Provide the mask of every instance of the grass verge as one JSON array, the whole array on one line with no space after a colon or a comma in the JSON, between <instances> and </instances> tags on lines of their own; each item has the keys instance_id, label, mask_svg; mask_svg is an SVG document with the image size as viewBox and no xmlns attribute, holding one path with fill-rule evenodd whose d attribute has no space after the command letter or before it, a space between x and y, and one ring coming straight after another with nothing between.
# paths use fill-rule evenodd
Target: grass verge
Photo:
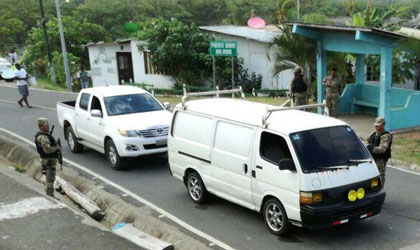
<instances>
[{"instance_id":1,"label":"grass verge","mask_svg":"<svg viewBox=\"0 0 420 250\"><path fill-rule=\"evenodd\" d=\"M53 84L49 79L40 77L37 79L38 85L37 83L36 88L41 89L57 91L60 91L65 92L66 90L66 89L56 84Z\"/></svg>"},{"instance_id":2,"label":"grass verge","mask_svg":"<svg viewBox=\"0 0 420 250\"><path fill-rule=\"evenodd\" d=\"M404 133L396 134L393 137L392 154L392 158L407 162L414 163L420 166L420 130L413 131Z\"/></svg>"},{"instance_id":3,"label":"grass verge","mask_svg":"<svg viewBox=\"0 0 420 250\"><path fill-rule=\"evenodd\" d=\"M11 167L14 167L17 172L22 173L26 172L26 171L22 165L14 163L10 164L13 166Z\"/></svg>"}]
</instances>

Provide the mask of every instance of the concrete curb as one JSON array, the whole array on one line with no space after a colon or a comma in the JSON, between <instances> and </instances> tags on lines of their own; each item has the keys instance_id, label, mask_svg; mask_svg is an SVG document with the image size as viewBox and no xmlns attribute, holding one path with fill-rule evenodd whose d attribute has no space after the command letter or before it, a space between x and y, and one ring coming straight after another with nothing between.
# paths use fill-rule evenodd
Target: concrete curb
<instances>
[{"instance_id":1,"label":"concrete curb","mask_svg":"<svg viewBox=\"0 0 420 250\"><path fill-rule=\"evenodd\" d=\"M158 218L159 214L148 206L137 207L127 202L117 195L105 191L103 186L93 180L81 176L80 173L73 168L66 167L61 171L57 171L57 176L59 176L71 184L81 192L92 200L105 212L106 216L101 223L110 229L115 225L123 222L130 223L136 228L160 240L173 243L175 249L212 249L203 242L187 234L174 225ZM19 165L25 170L25 174L33 178L39 182L43 176L41 172L41 166L38 155L33 148L26 144L9 138L0 133L0 158L10 163Z\"/></svg>"},{"instance_id":2,"label":"concrete curb","mask_svg":"<svg viewBox=\"0 0 420 250\"><path fill-rule=\"evenodd\" d=\"M403 169L404 169L415 172L420 173L420 166L414 163L410 163L399 160L394 159L390 159L392 160L387 163L389 164L390 162L392 166L397 167Z\"/></svg>"}]
</instances>

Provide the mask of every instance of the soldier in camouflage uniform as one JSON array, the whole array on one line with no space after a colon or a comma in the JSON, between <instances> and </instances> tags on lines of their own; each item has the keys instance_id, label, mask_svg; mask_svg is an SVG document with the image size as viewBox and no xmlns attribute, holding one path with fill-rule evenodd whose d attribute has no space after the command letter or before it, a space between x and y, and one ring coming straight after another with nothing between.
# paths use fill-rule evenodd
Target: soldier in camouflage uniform
<instances>
[{"instance_id":1,"label":"soldier in camouflage uniform","mask_svg":"<svg viewBox=\"0 0 420 250\"><path fill-rule=\"evenodd\" d=\"M338 76L336 68L332 68L331 71L330 75L326 76L323 80L323 84L326 88L326 93L325 97L326 101L326 107L328 108L329 112L329 116L335 117L337 118L338 117L339 97L343 88L343 82L340 76Z\"/></svg>"},{"instance_id":2,"label":"soldier in camouflage uniform","mask_svg":"<svg viewBox=\"0 0 420 250\"><path fill-rule=\"evenodd\" d=\"M49 131L50 130L48 120L47 118L38 118L38 123L39 131L35 137L35 142L37 149L38 153L40 154L42 166L42 173L46 175L46 194L50 196L54 197L54 184L56 171L56 167L58 164L58 152L62 150L57 144L56 141Z\"/></svg>"},{"instance_id":3,"label":"soldier in camouflage uniform","mask_svg":"<svg viewBox=\"0 0 420 250\"><path fill-rule=\"evenodd\" d=\"M389 158L391 158L392 135L384 129L385 123L384 118L378 117L375 121L374 125L376 130L368 139L368 143L367 147L369 151L372 155L378 168L381 177L382 185L385 183L385 178L386 164Z\"/></svg>"},{"instance_id":4,"label":"soldier in camouflage uniform","mask_svg":"<svg viewBox=\"0 0 420 250\"><path fill-rule=\"evenodd\" d=\"M294 106L307 105L308 103L308 96L307 91L308 87L306 83L304 81L301 68L300 69L299 67L294 69L294 77L291 83L291 93L293 101Z\"/></svg>"}]
</instances>

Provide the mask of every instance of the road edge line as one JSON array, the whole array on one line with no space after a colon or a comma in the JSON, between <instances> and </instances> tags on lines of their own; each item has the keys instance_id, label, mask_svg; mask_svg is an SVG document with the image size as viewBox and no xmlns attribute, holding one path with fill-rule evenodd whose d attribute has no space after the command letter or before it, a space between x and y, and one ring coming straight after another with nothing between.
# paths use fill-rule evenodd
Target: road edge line
<instances>
[{"instance_id":1,"label":"road edge line","mask_svg":"<svg viewBox=\"0 0 420 250\"><path fill-rule=\"evenodd\" d=\"M233 250L235 249L209 235L190 225L173 215L154 204L141 197L125 188L90 170L85 167L66 158L62 158L65 162L72 165L89 174L114 187L127 194L138 201L160 213L164 215L169 219L193 233L227 250ZM13 132L6 129L0 127L0 130L17 138L34 147L35 147L35 143Z\"/></svg>"}]
</instances>

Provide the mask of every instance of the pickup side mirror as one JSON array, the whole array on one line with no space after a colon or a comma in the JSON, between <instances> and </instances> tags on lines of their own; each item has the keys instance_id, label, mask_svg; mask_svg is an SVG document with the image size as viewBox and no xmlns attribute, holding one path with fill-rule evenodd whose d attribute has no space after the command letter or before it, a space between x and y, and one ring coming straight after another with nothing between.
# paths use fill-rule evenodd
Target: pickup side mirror
<instances>
[{"instance_id":1,"label":"pickup side mirror","mask_svg":"<svg viewBox=\"0 0 420 250\"><path fill-rule=\"evenodd\" d=\"M164 102L163 104L164 108L168 110L169 109L171 108L171 104L168 102Z\"/></svg>"},{"instance_id":2,"label":"pickup side mirror","mask_svg":"<svg viewBox=\"0 0 420 250\"><path fill-rule=\"evenodd\" d=\"M90 112L92 117L100 117L101 119L102 115L102 112L101 111L97 109L92 109L94 110L90 110L92 111Z\"/></svg>"},{"instance_id":3,"label":"pickup side mirror","mask_svg":"<svg viewBox=\"0 0 420 250\"><path fill-rule=\"evenodd\" d=\"M296 167L292 159L286 158L280 160L278 165L280 170L288 170L294 172L296 172Z\"/></svg>"}]
</instances>

